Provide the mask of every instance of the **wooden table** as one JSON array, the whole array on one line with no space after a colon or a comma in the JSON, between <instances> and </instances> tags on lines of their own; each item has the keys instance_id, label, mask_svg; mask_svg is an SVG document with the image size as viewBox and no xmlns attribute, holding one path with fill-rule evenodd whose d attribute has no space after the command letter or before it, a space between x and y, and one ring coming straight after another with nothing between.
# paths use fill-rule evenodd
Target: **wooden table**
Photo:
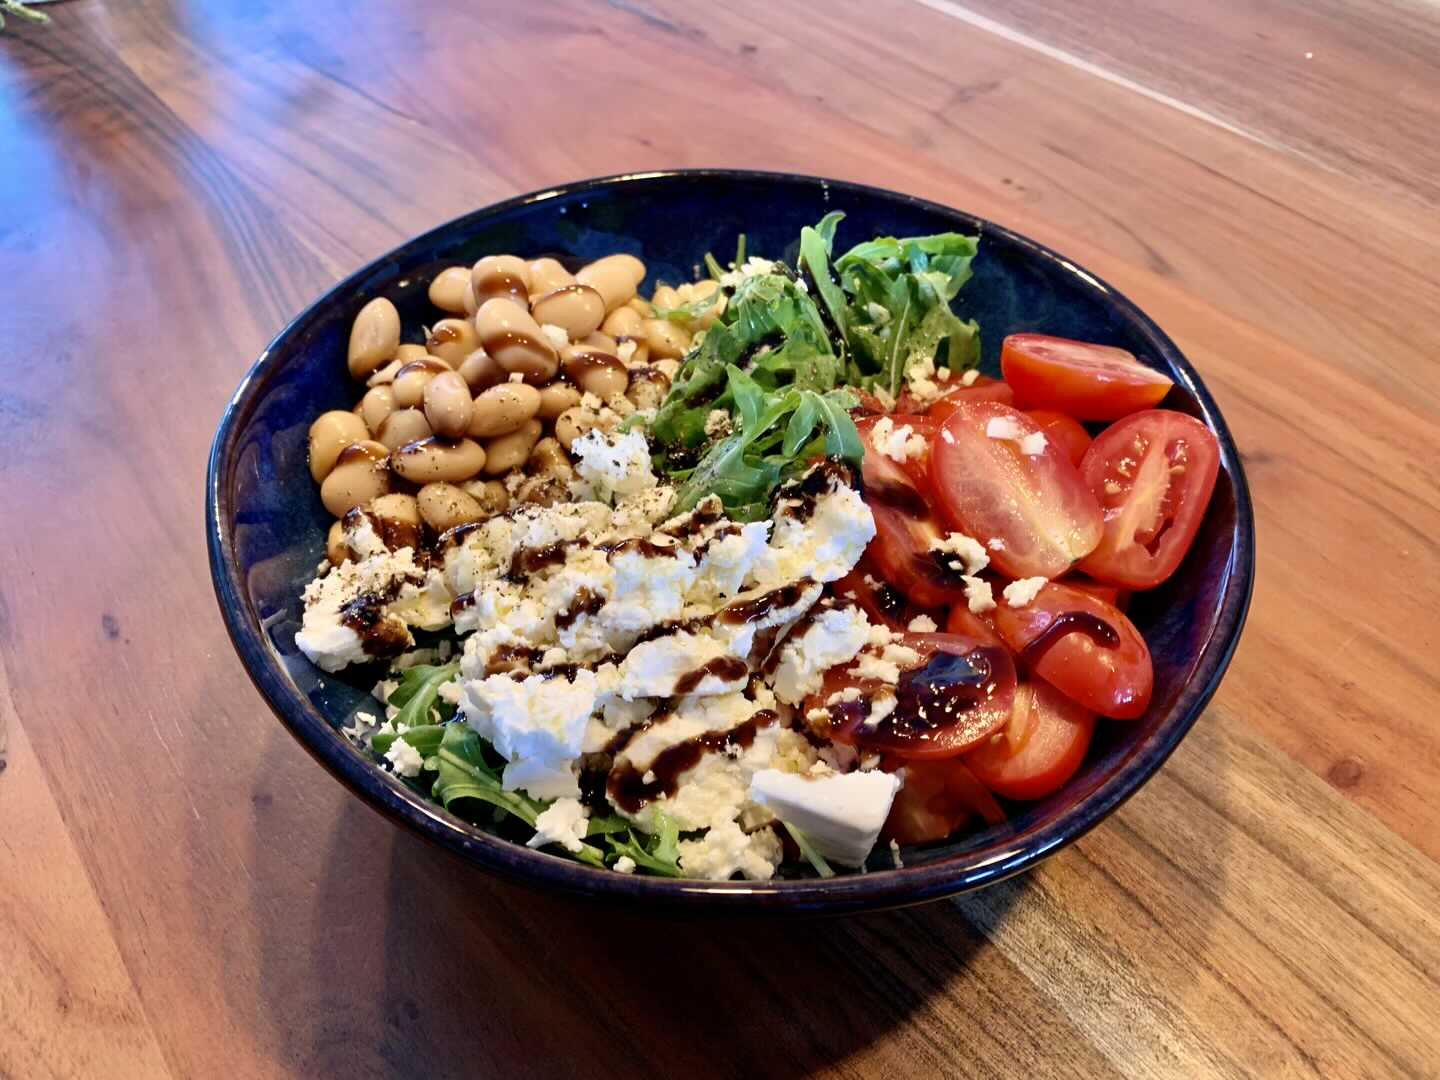
<instances>
[{"instance_id":1,"label":"wooden table","mask_svg":"<svg viewBox=\"0 0 1440 1080\"><path fill-rule=\"evenodd\" d=\"M0 748L0 1077L904 1075L1440 1076L1440 673L1436 586L1440 571L1440 10L1417 0L1151 0L781 3L581 2L76 0L0 37L0 327L8 344L0 393ZM898 913L807 925L682 923L588 909L494 883L393 829L327 778L271 717L231 652L210 592L200 521L205 454L223 404L268 337L334 280L415 232L498 198L572 178L634 169L719 164L824 173L916 192L999 220L1075 256L1137 299L1190 352L1244 447L1259 518L1259 581L1245 639L1216 701L1165 769L1106 825L1024 878L968 898Z\"/></svg>"}]
</instances>

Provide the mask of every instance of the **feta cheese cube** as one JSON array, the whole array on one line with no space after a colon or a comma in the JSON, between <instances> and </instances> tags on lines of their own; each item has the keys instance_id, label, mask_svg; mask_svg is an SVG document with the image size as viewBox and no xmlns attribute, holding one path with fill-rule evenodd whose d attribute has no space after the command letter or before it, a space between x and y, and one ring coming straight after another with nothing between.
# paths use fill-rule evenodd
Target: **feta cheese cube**
<instances>
[{"instance_id":1,"label":"feta cheese cube","mask_svg":"<svg viewBox=\"0 0 1440 1080\"><path fill-rule=\"evenodd\" d=\"M883 826L901 782L897 775L878 771L816 776L760 770L751 781L750 798L773 811L780 819L801 831L824 857L844 865L859 866L865 862Z\"/></svg>"}]
</instances>

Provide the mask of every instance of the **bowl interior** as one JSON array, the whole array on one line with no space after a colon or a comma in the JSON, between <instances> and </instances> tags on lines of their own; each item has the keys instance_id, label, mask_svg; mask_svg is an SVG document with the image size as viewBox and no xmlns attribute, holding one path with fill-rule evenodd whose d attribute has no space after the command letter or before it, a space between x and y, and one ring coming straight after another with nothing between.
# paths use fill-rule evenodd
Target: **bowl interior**
<instances>
[{"instance_id":1,"label":"bowl interior","mask_svg":"<svg viewBox=\"0 0 1440 1080\"><path fill-rule=\"evenodd\" d=\"M987 222L923 201L857 186L806 178L728 172L651 175L590 182L525 197L469 215L412 241L343 282L284 330L245 379L221 427L212 457L208 510L212 561L221 605L242 659L278 714L321 762L378 807L497 871L585 892L698 896L782 905L855 907L918 900L1000 879L1082 833L1122 801L1163 761L1211 695L1238 637L1249 593L1253 541L1248 499L1234 447L1212 401L1173 343L1126 299L1063 257ZM329 519L308 476L307 427L321 410L352 407L358 395L343 362L350 323L365 301L382 294L397 303L409 340L439 315L425 297L433 273L493 253L552 254L577 263L613 252L633 252L649 266L648 284L692 280L705 251L727 263L743 231L749 253L793 258L798 230L832 210L844 211L836 248L878 236L965 230L983 237L974 277L959 294L957 311L980 321L985 369L997 375L1000 339L1007 333L1029 330L1122 346L1173 376L1177 385L1164 405L1201 417L1221 436L1222 470L1204 527L1179 572L1160 589L1136 597L1130 613L1153 650L1156 686L1151 710L1138 722L1101 722L1088 762L1063 790L1037 803L1017 805L1007 825L904 853L906 868L832 880L709 885L607 875L494 839L430 805L367 761L335 730L366 702L376 673L332 678L313 668L293 644L301 615L300 592L322 559Z\"/></svg>"}]
</instances>

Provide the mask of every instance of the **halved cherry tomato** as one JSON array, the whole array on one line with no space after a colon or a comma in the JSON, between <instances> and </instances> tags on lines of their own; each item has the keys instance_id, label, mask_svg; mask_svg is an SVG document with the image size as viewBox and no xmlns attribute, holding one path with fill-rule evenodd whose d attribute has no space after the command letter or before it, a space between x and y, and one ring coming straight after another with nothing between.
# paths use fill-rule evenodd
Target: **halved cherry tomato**
<instances>
[{"instance_id":1,"label":"halved cherry tomato","mask_svg":"<svg viewBox=\"0 0 1440 1080\"><path fill-rule=\"evenodd\" d=\"M1044 586L1029 604L1018 609L1003 603L995 611L996 627L1007 645L1020 656L1021 664L1085 708L1115 719L1136 719L1146 710L1153 690L1153 670L1149 650L1138 630L1121 611L1085 592L1052 582Z\"/></svg>"},{"instance_id":2,"label":"halved cherry tomato","mask_svg":"<svg viewBox=\"0 0 1440 1080\"><path fill-rule=\"evenodd\" d=\"M932 550L932 544L945 533L911 470L880 451L874 444L873 431L882 418L868 417L857 420L857 428L866 449L862 467L865 501L875 520L876 536L867 549L866 558L883 579L921 607L947 607L964 600L962 577Z\"/></svg>"},{"instance_id":3,"label":"halved cherry tomato","mask_svg":"<svg viewBox=\"0 0 1440 1080\"><path fill-rule=\"evenodd\" d=\"M945 627L947 633L968 637L990 644L1001 644L1001 640L988 614L978 614L971 611L965 602L952 605L946 618Z\"/></svg>"},{"instance_id":4,"label":"halved cherry tomato","mask_svg":"<svg viewBox=\"0 0 1440 1080\"><path fill-rule=\"evenodd\" d=\"M959 757L931 762L889 757L881 765L888 772L904 768L904 782L896 796L882 831L883 836L903 844L920 844L945 839L977 814L990 826L1005 822L1005 813L994 797Z\"/></svg>"},{"instance_id":5,"label":"halved cherry tomato","mask_svg":"<svg viewBox=\"0 0 1440 1080\"><path fill-rule=\"evenodd\" d=\"M1004 376L1022 407L1054 409L1084 421L1113 420L1160 403L1174 382L1167 376L1142 364L1128 350L1036 334L1013 334L1003 340L1001 364Z\"/></svg>"},{"instance_id":6,"label":"halved cherry tomato","mask_svg":"<svg viewBox=\"0 0 1440 1080\"><path fill-rule=\"evenodd\" d=\"M926 411L927 415L942 423L953 412L957 403L963 401L993 401L1012 406L1015 404L1015 393L1006 382L983 375L979 375L974 382L968 385L958 385L949 390L941 397L932 403Z\"/></svg>"},{"instance_id":7,"label":"halved cherry tomato","mask_svg":"<svg viewBox=\"0 0 1440 1080\"><path fill-rule=\"evenodd\" d=\"M1017 410L994 402L961 402L939 430L931 457L932 488L939 510L950 525L990 546L992 565L1012 578L1057 577L1095 548L1104 529L1100 506L1062 451L1048 440L1038 454L1024 455L1017 439L986 434L992 424L1023 436L1040 432L1034 420ZM998 549L990 545L991 540L1002 541Z\"/></svg>"},{"instance_id":8,"label":"halved cherry tomato","mask_svg":"<svg viewBox=\"0 0 1440 1080\"><path fill-rule=\"evenodd\" d=\"M980 782L997 794L1012 800L1036 800L1051 794L1066 783L1082 763L1094 732L1095 714L1074 702L1049 684L1039 679L1018 685L1010 719L1004 729L964 756L965 761Z\"/></svg>"},{"instance_id":9,"label":"halved cherry tomato","mask_svg":"<svg viewBox=\"0 0 1440 1080\"><path fill-rule=\"evenodd\" d=\"M1116 586L1106 584L1078 574L1072 574L1060 579L1058 583L1087 593L1117 608L1123 612L1127 610L1130 593Z\"/></svg>"},{"instance_id":10,"label":"halved cherry tomato","mask_svg":"<svg viewBox=\"0 0 1440 1080\"><path fill-rule=\"evenodd\" d=\"M917 616L928 615L939 627L945 618L943 609L926 609L912 603L897 589L883 580L870 563L867 554L854 569L831 586L834 595L861 608L873 623L887 625L891 630L904 631Z\"/></svg>"},{"instance_id":11,"label":"halved cherry tomato","mask_svg":"<svg viewBox=\"0 0 1440 1080\"><path fill-rule=\"evenodd\" d=\"M806 712L822 706L830 711L830 739L862 749L927 759L953 757L980 744L1009 720L1016 682L1014 663L1005 646L947 633L920 634L904 632L895 643L906 655L892 661L905 665L893 690L896 705L877 723L869 723L871 703L879 690L890 685L863 672L865 659L827 671L821 691L806 701ZM830 704L832 696L851 687L859 689L860 696L854 702Z\"/></svg>"},{"instance_id":12,"label":"halved cherry tomato","mask_svg":"<svg viewBox=\"0 0 1440 1080\"><path fill-rule=\"evenodd\" d=\"M1057 411L1042 409L1023 410L1037 423L1047 439L1059 445L1071 462L1078 467L1092 441L1091 437L1084 427L1071 416Z\"/></svg>"},{"instance_id":13,"label":"halved cherry tomato","mask_svg":"<svg viewBox=\"0 0 1440 1080\"><path fill-rule=\"evenodd\" d=\"M1198 419L1172 410L1148 410L1126 418L1101 433L1081 464L1082 475L1104 510L1104 534L1095 550L1082 562L1082 569L1096 579L1133 589L1149 589L1173 574L1192 544L1213 491L1218 472L1219 450L1214 434Z\"/></svg>"}]
</instances>

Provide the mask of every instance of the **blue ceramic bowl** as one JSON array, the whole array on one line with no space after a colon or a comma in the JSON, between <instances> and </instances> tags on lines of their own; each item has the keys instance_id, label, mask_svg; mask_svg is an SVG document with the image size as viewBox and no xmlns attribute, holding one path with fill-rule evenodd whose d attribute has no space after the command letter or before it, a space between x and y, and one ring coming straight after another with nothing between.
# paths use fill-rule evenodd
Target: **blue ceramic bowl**
<instances>
[{"instance_id":1,"label":"blue ceramic bowl","mask_svg":"<svg viewBox=\"0 0 1440 1080\"><path fill-rule=\"evenodd\" d=\"M225 412L212 448L207 485L208 545L216 594L235 647L258 688L290 731L327 769L373 807L475 864L511 879L592 897L735 911L843 912L920 902L976 888L1015 875L1091 829L1138 789L1175 748L1214 693L1238 641L1251 593L1254 544L1251 505L1237 451L1212 398L1174 343L1128 299L1065 257L988 221L926 201L868 187L792 175L726 171L645 173L590 181L530 194L469 214L407 243L343 281L286 327L247 374ZM1156 686L1150 711L1138 722L1102 722L1086 764L1063 790L1038 803L1017 805L1008 825L904 852L904 869L889 869L888 851L876 857L871 873L823 880L811 876L761 883L714 883L628 876L593 869L495 837L431 804L370 762L336 730L367 699L366 687L312 668L293 643L301 615L300 592L321 559L329 520L307 474L307 425L323 410L351 407L357 395L343 362L350 323L364 302L381 294L394 300L410 333L435 317L425 286L436 270L490 253L561 254L586 259L616 252L633 252L649 266L651 280L689 281L706 250L725 257L743 230L751 252L792 256L800 227L842 209L841 246L872 237L957 230L981 235L981 254L956 306L982 325L985 367L997 374L1000 339L1011 332L1034 331L1122 346L1169 374L1177 383L1165 405L1199 416L1219 437L1223 467L1205 523L1181 570L1159 590L1137 596L1130 613L1151 646Z\"/></svg>"}]
</instances>

